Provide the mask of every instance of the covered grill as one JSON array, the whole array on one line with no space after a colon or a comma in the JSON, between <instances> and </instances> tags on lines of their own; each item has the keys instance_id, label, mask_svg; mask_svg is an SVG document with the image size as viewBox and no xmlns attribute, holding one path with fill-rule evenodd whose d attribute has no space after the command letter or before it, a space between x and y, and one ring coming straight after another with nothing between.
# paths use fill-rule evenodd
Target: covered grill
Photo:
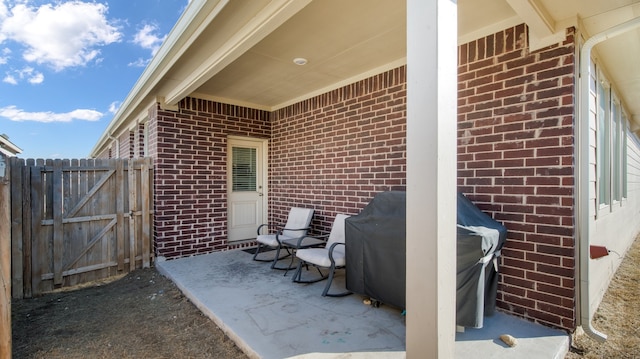
<instances>
[{"instance_id":1,"label":"covered grill","mask_svg":"<svg viewBox=\"0 0 640 359\"><path fill-rule=\"evenodd\" d=\"M507 236L506 227L485 214L468 199L463 194L459 193L457 199L457 265L456 288L456 324L459 326L479 328L483 326L483 315L491 315L495 312L498 278L498 258Z\"/></svg>"},{"instance_id":2,"label":"covered grill","mask_svg":"<svg viewBox=\"0 0 640 359\"><path fill-rule=\"evenodd\" d=\"M398 191L380 192L358 215L349 217L345 223L346 263L346 286L349 291L365 295L381 302L403 308L405 307L406 268L406 193Z\"/></svg>"},{"instance_id":3,"label":"covered grill","mask_svg":"<svg viewBox=\"0 0 640 359\"><path fill-rule=\"evenodd\" d=\"M398 191L380 192L358 215L348 218L345 223L346 259L346 285L348 290L403 309L406 304L406 193ZM497 283L497 258L506 239L507 232L505 227L481 211L462 194L458 194L457 203L457 272L456 281L457 325L468 327L482 327L484 315L491 315L495 310Z\"/></svg>"}]
</instances>

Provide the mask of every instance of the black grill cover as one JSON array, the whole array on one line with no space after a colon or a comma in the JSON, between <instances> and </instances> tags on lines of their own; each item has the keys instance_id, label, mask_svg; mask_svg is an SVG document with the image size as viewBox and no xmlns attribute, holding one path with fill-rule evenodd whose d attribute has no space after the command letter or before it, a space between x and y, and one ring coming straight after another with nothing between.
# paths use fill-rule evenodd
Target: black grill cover
<instances>
[{"instance_id":1,"label":"black grill cover","mask_svg":"<svg viewBox=\"0 0 640 359\"><path fill-rule=\"evenodd\" d=\"M406 305L406 192L393 191L379 193L357 216L352 216L347 219L345 225L346 257L346 286L348 290L403 309ZM495 310L498 277L497 272L497 258L506 239L507 232L505 227L481 211L460 192L457 198L457 229L456 324L465 327L482 327L484 315L492 315Z\"/></svg>"},{"instance_id":2,"label":"black grill cover","mask_svg":"<svg viewBox=\"0 0 640 359\"><path fill-rule=\"evenodd\" d=\"M483 326L483 315L492 315L495 311L498 279L497 268L497 259L507 237L507 228L483 212L460 192L457 198L457 259L456 324L460 326L479 328Z\"/></svg>"},{"instance_id":3,"label":"black grill cover","mask_svg":"<svg viewBox=\"0 0 640 359\"><path fill-rule=\"evenodd\" d=\"M384 303L403 308L405 307L406 267L406 192L394 191L378 193L369 204L358 215L347 218L345 224L346 260L346 288L355 293L369 296Z\"/></svg>"}]
</instances>

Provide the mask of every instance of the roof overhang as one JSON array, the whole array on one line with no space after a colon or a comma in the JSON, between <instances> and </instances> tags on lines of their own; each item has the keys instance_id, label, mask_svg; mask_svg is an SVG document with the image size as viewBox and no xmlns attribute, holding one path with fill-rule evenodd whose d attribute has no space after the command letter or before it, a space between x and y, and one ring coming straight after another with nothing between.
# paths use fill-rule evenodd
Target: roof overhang
<instances>
[{"instance_id":1,"label":"roof overhang","mask_svg":"<svg viewBox=\"0 0 640 359\"><path fill-rule=\"evenodd\" d=\"M224 0L192 0L161 48L140 77L92 151L93 157L107 147L111 137L130 129L136 123L146 119L149 104L159 102L164 108L173 109L183 97L190 96L271 111L406 63L406 5L404 1L332 0L254 0L247 2ZM471 41L524 22L530 27L530 44L533 50L554 44L564 38L566 27L576 26L585 38L640 15L640 0L563 0L459 0L458 4L459 44ZM640 113L640 67L636 65L640 56L640 31L633 31L604 42L597 46L594 53L622 99L631 118L637 118ZM294 58L305 58L308 62L304 65L294 64Z\"/></svg>"},{"instance_id":2,"label":"roof overhang","mask_svg":"<svg viewBox=\"0 0 640 359\"><path fill-rule=\"evenodd\" d=\"M17 154L22 153L22 149L21 149L16 145L12 143L6 135L2 134L1 136L0 134L0 152L3 153L8 156L14 156Z\"/></svg>"}]
</instances>

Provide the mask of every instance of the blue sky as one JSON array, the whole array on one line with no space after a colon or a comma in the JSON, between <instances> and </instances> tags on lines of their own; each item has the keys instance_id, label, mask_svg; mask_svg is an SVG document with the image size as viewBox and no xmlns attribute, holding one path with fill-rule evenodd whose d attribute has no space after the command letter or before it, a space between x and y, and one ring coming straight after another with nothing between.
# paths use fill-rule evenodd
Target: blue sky
<instances>
[{"instance_id":1,"label":"blue sky","mask_svg":"<svg viewBox=\"0 0 640 359\"><path fill-rule=\"evenodd\" d=\"M24 158L86 158L116 111L188 4L188 0L92 0L78 1L56 0L0 0L0 134L6 134L12 142L24 151L17 156Z\"/></svg>"}]
</instances>

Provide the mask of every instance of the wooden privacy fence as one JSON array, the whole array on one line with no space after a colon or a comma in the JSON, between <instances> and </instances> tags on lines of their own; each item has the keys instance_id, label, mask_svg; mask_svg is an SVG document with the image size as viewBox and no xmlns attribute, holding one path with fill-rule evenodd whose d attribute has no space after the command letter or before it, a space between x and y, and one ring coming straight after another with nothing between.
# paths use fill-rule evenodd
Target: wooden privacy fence
<instances>
[{"instance_id":1,"label":"wooden privacy fence","mask_svg":"<svg viewBox=\"0 0 640 359\"><path fill-rule=\"evenodd\" d=\"M30 297L63 286L71 286L92 281L127 272L140 267L149 267L152 259L151 237L152 215L151 206L153 169L149 158L135 159L27 160L11 157L11 191L12 285L14 298Z\"/></svg>"},{"instance_id":2,"label":"wooden privacy fence","mask_svg":"<svg viewBox=\"0 0 640 359\"><path fill-rule=\"evenodd\" d=\"M1 171L8 168L8 160L4 153L0 153L0 358L11 358L12 351L11 318L11 259L10 254L11 250L10 231L8 224L11 221L9 199L10 201L10 183L7 175L9 171Z\"/></svg>"}]
</instances>

